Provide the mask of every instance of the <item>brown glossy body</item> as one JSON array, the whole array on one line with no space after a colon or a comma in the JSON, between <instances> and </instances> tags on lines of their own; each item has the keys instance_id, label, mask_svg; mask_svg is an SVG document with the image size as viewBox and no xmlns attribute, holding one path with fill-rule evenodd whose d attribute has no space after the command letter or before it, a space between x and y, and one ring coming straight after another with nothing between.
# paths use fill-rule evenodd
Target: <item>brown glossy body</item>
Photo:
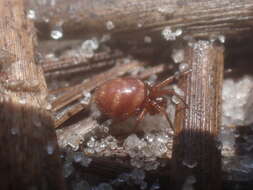
<instances>
[{"instance_id":1,"label":"brown glossy body","mask_svg":"<svg viewBox=\"0 0 253 190\"><path fill-rule=\"evenodd\" d=\"M152 114L162 113L170 124L171 128L173 129L172 123L169 118L166 112L167 100L164 96L169 95L175 95L186 105L183 99L179 96L171 89L164 89L167 85L173 82L176 77L172 76L157 84L150 86L139 79L127 77L110 80L106 82L98 88L96 89L95 96L95 101L100 111L114 120L123 120L133 115L137 115L137 124L142 121L146 113ZM183 74L189 73L189 71L185 71Z\"/></svg>"},{"instance_id":2,"label":"brown glossy body","mask_svg":"<svg viewBox=\"0 0 253 190\"><path fill-rule=\"evenodd\" d=\"M121 78L110 80L106 82L96 90L95 95L95 101L97 105L101 112L114 119L115 120L123 120L136 113L142 107L147 95L147 91L145 85L141 80L133 78L127 77L125 78Z\"/></svg>"}]
</instances>

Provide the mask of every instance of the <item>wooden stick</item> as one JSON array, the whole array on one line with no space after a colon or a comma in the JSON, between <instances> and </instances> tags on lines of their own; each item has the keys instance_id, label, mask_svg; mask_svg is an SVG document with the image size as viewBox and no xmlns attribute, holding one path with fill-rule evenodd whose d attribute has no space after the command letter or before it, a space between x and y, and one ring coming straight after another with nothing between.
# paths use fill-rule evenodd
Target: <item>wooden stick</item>
<instances>
[{"instance_id":1,"label":"wooden stick","mask_svg":"<svg viewBox=\"0 0 253 190\"><path fill-rule=\"evenodd\" d=\"M102 1L76 0L74 2L67 0L58 0L53 4L48 2L44 3L32 0L26 0L28 10L34 10L37 17L35 20L40 36L46 38L50 38L50 32L56 25L60 25L63 29L63 36L72 38L81 37L85 35L89 35L109 33L118 34L122 37L123 33L134 38L133 31L143 35L156 31L160 34L163 27L170 26L174 30L179 28L183 30L183 35L192 35L193 37L206 36L208 37L212 34L222 34L226 35L243 34L247 31L252 30L253 6L252 0L213 0L205 1L189 0L185 1L179 0L161 0L157 1L149 0L118 0Z\"/></svg>"},{"instance_id":2,"label":"wooden stick","mask_svg":"<svg viewBox=\"0 0 253 190\"><path fill-rule=\"evenodd\" d=\"M47 189L64 190L65 188L57 141L51 115L46 109L47 102L45 100L47 93L46 85L42 69L39 64L35 63L34 43L36 40L35 30L31 22L27 20L24 11L23 0L0 0L0 48L7 52L6 56L0 56L3 58L0 62L0 67L2 75L0 75L0 165L0 189L7 190L12 190L17 189L21 190L34 189Z\"/></svg>"},{"instance_id":3,"label":"wooden stick","mask_svg":"<svg viewBox=\"0 0 253 190\"><path fill-rule=\"evenodd\" d=\"M59 59L52 61L42 60L44 73L45 72L49 72L67 69L74 67L81 67L79 66L83 67L87 65L89 66L99 62L111 60L123 57L123 53L117 50L113 52L99 52L95 54L94 55L91 60L82 55L80 55L69 57L60 57ZM79 68L80 71L81 68Z\"/></svg>"},{"instance_id":4,"label":"wooden stick","mask_svg":"<svg viewBox=\"0 0 253 190\"><path fill-rule=\"evenodd\" d=\"M172 170L171 176L174 190L180 189L185 185L191 185L198 190L206 190L221 189L221 154L218 146L217 145L217 136L219 132L221 112L221 92L223 77L223 48L208 41L198 41L185 49L186 55L185 59L192 70L190 74L179 79L179 85L185 94L185 100L189 108L176 113L175 125L176 127L176 132L174 140L172 162Z\"/></svg>"}]
</instances>

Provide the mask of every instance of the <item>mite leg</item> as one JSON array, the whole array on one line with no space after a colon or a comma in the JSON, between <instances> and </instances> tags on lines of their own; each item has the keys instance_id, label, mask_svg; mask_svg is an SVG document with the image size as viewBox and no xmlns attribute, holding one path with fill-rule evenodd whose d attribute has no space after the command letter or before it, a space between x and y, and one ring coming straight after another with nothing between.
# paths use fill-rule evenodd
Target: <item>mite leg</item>
<instances>
[{"instance_id":1,"label":"mite leg","mask_svg":"<svg viewBox=\"0 0 253 190\"><path fill-rule=\"evenodd\" d=\"M160 105L158 105L153 101L150 102L150 103L156 110L164 115L169 124L173 131L175 131L174 127L172 123L172 122L168 116L168 115L164 108L159 106Z\"/></svg>"},{"instance_id":2,"label":"mite leg","mask_svg":"<svg viewBox=\"0 0 253 190\"><path fill-rule=\"evenodd\" d=\"M174 90L166 89L161 89L163 90L158 90L155 94L156 97L158 97L166 95L173 95L177 97L184 105L184 107L182 108L180 108L180 110L183 109L188 108L186 109L190 108L188 106L182 97L177 94Z\"/></svg>"},{"instance_id":3,"label":"mite leg","mask_svg":"<svg viewBox=\"0 0 253 190\"><path fill-rule=\"evenodd\" d=\"M147 109L145 108L143 108L143 109L139 115L138 116L136 120L135 127L136 129L138 127L140 123L144 118L145 114L147 113Z\"/></svg>"},{"instance_id":4,"label":"mite leg","mask_svg":"<svg viewBox=\"0 0 253 190\"><path fill-rule=\"evenodd\" d=\"M162 88L170 84L175 81L177 77L176 76L172 76L168 78L163 81L162 81L159 83L153 86L153 88L160 89L158 88ZM179 74L181 75L179 75L180 77L190 73L191 71L192 70L189 70L185 71Z\"/></svg>"},{"instance_id":5,"label":"mite leg","mask_svg":"<svg viewBox=\"0 0 253 190\"><path fill-rule=\"evenodd\" d=\"M140 123L144 118L145 114L147 113L147 109L145 108L143 108L143 109L137 117L134 130L134 133L140 135L140 136L143 134L138 131L138 127Z\"/></svg>"}]
</instances>

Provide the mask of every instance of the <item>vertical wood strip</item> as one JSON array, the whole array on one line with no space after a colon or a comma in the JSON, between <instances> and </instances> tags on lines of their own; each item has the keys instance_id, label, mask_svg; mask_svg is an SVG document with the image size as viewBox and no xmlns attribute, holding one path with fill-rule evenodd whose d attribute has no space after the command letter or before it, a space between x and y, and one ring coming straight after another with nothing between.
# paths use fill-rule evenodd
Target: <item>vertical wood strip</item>
<instances>
[{"instance_id":1,"label":"vertical wood strip","mask_svg":"<svg viewBox=\"0 0 253 190\"><path fill-rule=\"evenodd\" d=\"M218 146L217 145L217 135L219 135L221 111L221 91L223 79L223 47L207 41L199 41L189 45L185 50L186 54L185 60L192 70L192 71L189 75L182 77L179 82L179 86L185 93L185 101L189 107L182 111L176 113L175 123L176 131L173 148L172 168L172 172L171 176L173 181L174 189L180 189L184 186L192 186L198 190L206 190L221 189L221 154Z\"/></svg>"}]
</instances>

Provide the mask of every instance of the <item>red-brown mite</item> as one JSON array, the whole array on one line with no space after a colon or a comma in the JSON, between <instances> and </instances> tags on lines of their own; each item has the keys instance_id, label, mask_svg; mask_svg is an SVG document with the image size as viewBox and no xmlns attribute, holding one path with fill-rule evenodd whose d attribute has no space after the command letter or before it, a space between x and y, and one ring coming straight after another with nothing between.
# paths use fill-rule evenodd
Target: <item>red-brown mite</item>
<instances>
[{"instance_id":1,"label":"red-brown mite","mask_svg":"<svg viewBox=\"0 0 253 190\"><path fill-rule=\"evenodd\" d=\"M161 82L152 86L145 83L141 80L136 78L125 77L121 78L113 79L106 82L98 88L96 89L95 96L95 101L100 111L114 120L124 120L130 117L130 116L137 115L137 124L142 121L146 113L153 115L158 113L162 113L165 116L171 127L173 129L172 123L168 116L166 112L166 100L165 95L174 95L181 99L184 102L181 97L176 94L173 89L162 89L166 86L174 81L175 77L173 76ZM182 74L186 74L190 71L187 71Z\"/></svg>"}]
</instances>

